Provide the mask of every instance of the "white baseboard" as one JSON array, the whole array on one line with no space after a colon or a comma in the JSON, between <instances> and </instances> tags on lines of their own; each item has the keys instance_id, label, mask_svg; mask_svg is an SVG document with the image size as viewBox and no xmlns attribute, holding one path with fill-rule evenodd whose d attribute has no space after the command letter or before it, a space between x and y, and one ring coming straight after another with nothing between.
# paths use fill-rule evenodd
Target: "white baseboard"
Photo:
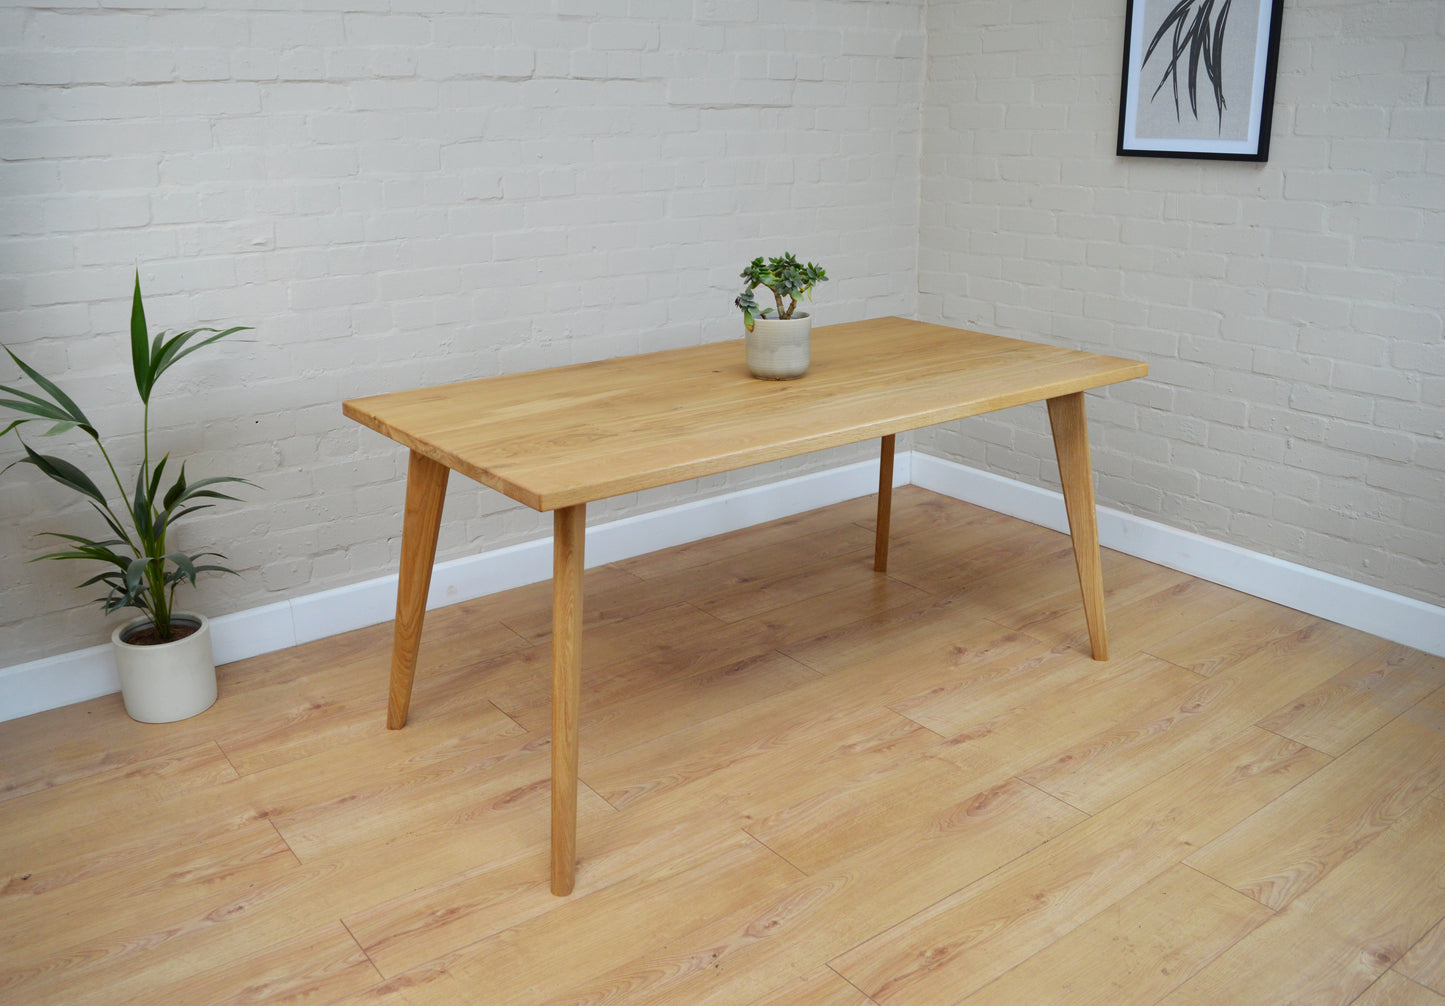
<instances>
[{"instance_id":1,"label":"white baseboard","mask_svg":"<svg viewBox=\"0 0 1445 1006\"><path fill-rule=\"evenodd\" d=\"M586 536L586 566L597 566L877 492L877 462L859 462L589 527ZM391 575L211 619L214 656L219 664L232 662L393 619L398 577ZM0 670L0 721L118 692L120 683L109 643ZM551 578L552 545L549 537L436 564L428 597L428 609L450 604ZM907 485L910 479L910 452L899 451L895 458L894 485Z\"/></svg>"},{"instance_id":2,"label":"white baseboard","mask_svg":"<svg viewBox=\"0 0 1445 1006\"><path fill-rule=\"evenodd\" d=\"M1424 602L1105 507L1096 509L1101 545L1439 656L1445 656L1445 609ZM1062 494L916 452L911 461L912 484L1063 532L1068 529Z\"/></svg>"},{"instance_id":3,"label":"white baseboard","mask_svg":"<svg viewBox=\"0 0 1445 1006\"><path fill-rule=\"evenodd\" d=\"M1111 509L1099 507L1098 520L1102 545L1440 656L1445 656L1445 609ZM587 528L587 566L595 566L776 519L876 492L877 463L860 462ZM397 577L388 576L211 619L216 661L228 663L393 619ZM1068 527L1060 494L924 454L900 451L895 460L894 485L912 484L1061 531ZM119 691L111 646L105 644L0 670L0 722ZM548 579L551 574L551 545L549 537L437 564L427 606L437 607Z\"/></svg>"}]
</instances>

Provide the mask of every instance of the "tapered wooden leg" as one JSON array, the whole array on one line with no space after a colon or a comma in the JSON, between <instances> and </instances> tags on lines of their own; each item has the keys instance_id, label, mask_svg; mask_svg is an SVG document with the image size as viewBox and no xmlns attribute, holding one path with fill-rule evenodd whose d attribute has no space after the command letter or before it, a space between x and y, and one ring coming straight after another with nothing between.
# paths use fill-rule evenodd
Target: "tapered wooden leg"
<instances>
[{"instance_id":1,"label":"tapered wooden leg","mask_svg":"<svg viewBox=\"0 0 1445 1006\"><path fill-rule=\"evenodd\" d=\"M387 726L391 729L401 729L407 721L418 652L449 471L447 467L417 452L411 451L408 471L388 708Z\"/></svg>"},{"instance_id":2,"label":"tapered wooden leg","mask_svg":"<svg viewBox=\"0 0 1445 1006\"><path fill-rule=\"evenodd\" d=\"M1084 394L1080 392L1049 399L1047 405L1060 474L1093 659L1107 660L1107 637L1104 610L1104 595L1092 472L1086 424Z\"/></svg>"},{"instance_id":3,"label":"tapered wooden leg","mask_svg":"<svg viewBox=\"0 0 1445 1006\"><path fill-rule=\"evenodd\" d=\"M888 554L895 444L895 436L891 434L883 437L881 444L875 544L875 571L886 572L888 560Z\"/></svg>"},{"instance_id":4,"label":"tapered wooden leg","mask_svg":"<svg viewBox=\"0 0 1445 1006\"><path fill-rule=\"evenodd\" d=\"M552 757L551 888L553 895L564 896L572 892L575 880L581 649L585 523L585 503L554 511Z\"/></svg>"}]
</instances>

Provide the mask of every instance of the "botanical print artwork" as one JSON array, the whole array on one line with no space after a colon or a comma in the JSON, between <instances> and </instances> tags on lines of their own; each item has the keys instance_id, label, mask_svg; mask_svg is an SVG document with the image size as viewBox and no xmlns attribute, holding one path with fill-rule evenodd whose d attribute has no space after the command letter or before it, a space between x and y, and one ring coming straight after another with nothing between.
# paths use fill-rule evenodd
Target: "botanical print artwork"
<instances>
[{"instance_id":1,"label":"botanical print artwork","mask_svg":"<svg viewBox=\"0 0 1445 1006\"><path fill-rule=\"evenodd\" d=\"M1267 160L1283 0L1127 0L1118 154Z\"/></svg>"},{"instance_id":2,"label":"botanical print artwork","mask_svg":"<svg viewBox=\"0 0 1445 1006\"><path fill-rule=\"evenodd\" d=\"M1207 139L1246 140L1250 129L1250 98L1255 70L1255 27L1259 21L1260 0L1179 0L1173 4L1151 0L1146 8L1146 36L1149 40L1143 62L1142 84L1150 93L1139 103L1137 131L1142 136Z\"/></svg>"}]
</instances>

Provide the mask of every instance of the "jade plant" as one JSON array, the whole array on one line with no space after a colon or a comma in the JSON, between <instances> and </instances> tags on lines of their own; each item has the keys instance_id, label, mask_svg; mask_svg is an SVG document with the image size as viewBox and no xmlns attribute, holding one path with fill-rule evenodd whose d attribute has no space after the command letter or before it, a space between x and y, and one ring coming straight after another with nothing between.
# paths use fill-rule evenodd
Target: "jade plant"
<instances>
[{"instance_id":1,"label":"jade plant","mask_svg":"<svg viewBox=\"0 0 1445 1006\"><path fill-rule=\"evenodd\" d=\"M824 269L813 263L800 264L791 252L766 260L762 257L755 258L739 275L749 284L734 301L742 311L746 328L751 332L757 317L785 319L792 318L801 298L811 299L811 290L815 285L828 279ZM760 309L753 292L760 285L772 291L777 306Z\"/></svg>"},{"instance_id":2,"label":"jade plant","mask_svg":"<svg viewBox=\"0 0 1445 1006\"><path fill-rule=\"evenodd\" d=\"M234 569L201 560L225 557L217 552L185 553L174 549L169 540L179 520L216 504L202 501L238 499L213 488L224 483L254 484L236 476L220 476L188 481L184 461L169 486L161 490L171 456L165 454L152 467L149 424L151 396L158 378L175 363L201 348L249 327L197 328L170 336L163 332L148 336L138 272L133 297L130 332L135 385L143 408L142 456L131 488L127 488L95 425L66 393L4 346L6 352L38 391L0 384L0 408L19 415L0 432L0 437L33 421L51 424L41 435L54 436L78 429L96 443L118 495L115 503L83 469L61 458L37 452L21 438L25 455L0 472L20 464L32 465L54 481L83 496L105 524L111 537L97 538L58 532L41 533L66 542L65 547L34 560L85 560L109 567L78 586L105 585L110 590L99 602L107 614L129 607L140 609L152 624L156 642L168 642L182 634L173 618L175 592L183 581L194 585L200 572L236 573Z\"/></svg>"}]
</instances>

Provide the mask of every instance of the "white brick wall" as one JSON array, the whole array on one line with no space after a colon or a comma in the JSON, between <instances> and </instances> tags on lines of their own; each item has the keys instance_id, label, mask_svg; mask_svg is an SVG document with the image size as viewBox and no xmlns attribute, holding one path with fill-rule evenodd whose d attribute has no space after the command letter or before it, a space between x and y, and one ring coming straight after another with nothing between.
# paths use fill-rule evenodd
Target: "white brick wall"
<instances>
[{"instance_id":1,"label":"white brick wall","mask_svg":"<svg viewBox=\"0 0 1445 1006\"><path fill-rule=\"evenodd\" d=\"M198 516L181 543L221 546L244 576L210 579L188 602L219 615L395 571L405 453L340 417L343 397L737 336L736 274L751 256L789 250L825 264L836 278L818 291L820 322L915 311L923 0L695 0L366 0L237 4L199 0L119 9L95 3L13 2L0 11L0 339L73 392L129 460L138 456L125 336L132 270L139 268L153 327L246 322L257 331L189 359L165 377L154 409L157 441L188 458L192 474L241 474L262 486L245 503ZM0 478L0 667L100 643L109 631L75 585L81 569L25 561L46 550L36 531L90 523L85 510L25 466ZM547 522L489 492L454 479L440 551L450 557L544 534ZM839 453L623 499L594 509L603 519L862 455ZM0 446L0 468L21 454L12 434Z\"/></svg>"},{"instance_id":2,"label":"white brick wall","mask_svg":"<svg viewBox=\"0 0 1445 1006\"><path fill-rule=\"evenodd\" d=\"M241 473L264 486L247 504L202 515L184 543L221 543L245 576L207 582L193 603L218 615L392 572L396 564L404 455L339 416L342 397L735 336L734 277L746 258L787 248L830 267L816 310L822 322L898 312L1148 359L1152 377L1090 397L1095 460L1102 502L1440 605L1445 601L1445 8L1435 0L1316 0L1288 3L1271 160L1263 165L1116 158L1114 150L1124 5L1118 0L359 0L226 4L211 0L129 6L56 0L0 8L0 340L66 383L130 459L138 452L124 338L131 270L140 267L153 324L252 323L255 335L189 360L166 378L156 416L161 438L199 473ZM108 631L73 586L81 571L24 561L46 549L34 532L88 519L64 494L23 467L0 477L0 667L95 643ZM925 448L1035 483L1057 482L1043 410L1018 408L922 436ZM546 520L454 479L441 551L458 556L546 533ZM603 518L777 477L780 465L597 506ZM19 455L12 436L0 444L0 467Z\"/></svg>"},{"instance_id":3,"label":"white brick wall","mask_svg":"<svg viewBox=\"0 0 1445 1006\"><path fill-rule=\"evenodd\" d=\"M1271 156L1265 165L1114 156L1124 5L1116 0L931 1L928 6L928 87L925 105L919 285L921 317L1149 360L1151 378L1089 397L1100 502L1435 604L1445 604L1445 40L1445 7L1436 0L1315 0L1286 3ZM920 436L919 447L1031 481L1058 484L1038 410L1013 411Z\"/></svg>"}]
</instances>

